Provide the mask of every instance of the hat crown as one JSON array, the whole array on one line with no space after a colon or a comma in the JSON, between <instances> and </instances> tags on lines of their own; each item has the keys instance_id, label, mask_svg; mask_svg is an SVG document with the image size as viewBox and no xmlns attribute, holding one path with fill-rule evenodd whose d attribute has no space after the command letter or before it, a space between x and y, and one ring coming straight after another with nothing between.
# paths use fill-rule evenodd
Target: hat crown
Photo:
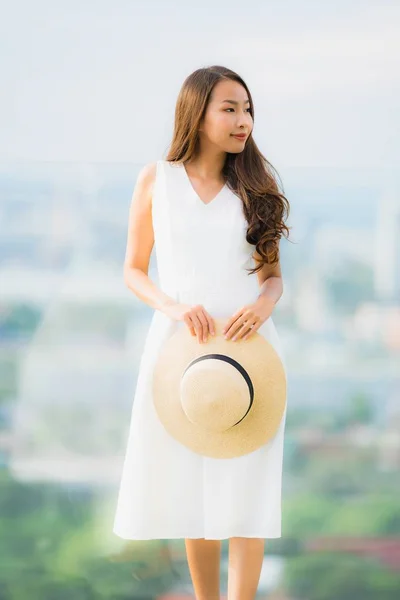
<instances>
[{"instance_id":1,"label":"hat crown","mask_svg":"<svg viewBox=\"0 0 400 600\"><path fill-rule=\"evenodd\" d=\"M211 355L190 364L182 376L180 388L182 408L188 419L192 423L209 431L216 432L227 431L241 420L245 415L251 403L249 387L242 374L231 362L218 359Z\"/></svg>"}]
</instances>

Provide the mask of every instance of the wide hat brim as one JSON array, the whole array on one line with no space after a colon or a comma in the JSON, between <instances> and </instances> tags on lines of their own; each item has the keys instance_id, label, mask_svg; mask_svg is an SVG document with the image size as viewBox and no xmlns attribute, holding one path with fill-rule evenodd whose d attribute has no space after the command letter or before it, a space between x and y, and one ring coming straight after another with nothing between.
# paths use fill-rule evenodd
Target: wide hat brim
<instances>
[{"instance_id":1,"label":"wide hat brim","mask_svg":"<svg viewBox=\"0 0 400 600\"><path fill-rule=\"evenodd\" d=\"M267 443L276 435L285 410L287 385L285 368L278 354L271 343L261 333L255 332L246 340L225 340L222 331L226 321L222 319L214 319L216 330L215 336L209 335L207 343L200 344L197 338L191 335L185 323L164 342L157 357L153 373L152 388L154 406L159 419L169 434L192 451L202 455L217 458L231 458L247 454ZM217 432L208 430L190 421L182 407L180 395L180 384L182 376L189 363L198 357L211 353L227 354L242 365L250 377L254 391L253 403L248 413L242 421L225 431Z\"/></svg>"}]
</instances>

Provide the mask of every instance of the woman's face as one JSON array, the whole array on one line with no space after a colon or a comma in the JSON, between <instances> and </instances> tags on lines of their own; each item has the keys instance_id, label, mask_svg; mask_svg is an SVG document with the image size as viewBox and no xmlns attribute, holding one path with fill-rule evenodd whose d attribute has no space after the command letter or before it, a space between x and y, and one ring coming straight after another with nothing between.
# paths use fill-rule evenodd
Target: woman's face
<instances>
[{"instance_id":1,"label":"woman's face","mask_svg":"<svg viewBox=\"0 0 400 600\"><path fill-rule=\"evenodd\" d=\"M217 145L220 150L231 153L240 153L244 148L247 140L253 128L253 121L250 112L250 105L246 90L242 85L235 81L231 80L224 80L217 83L213 89L204 117L203 121L200 126L199 133L202 143ZM235 134L246 134L245 138L241 139L234 137Z\"/></svg>"}]
</instances>

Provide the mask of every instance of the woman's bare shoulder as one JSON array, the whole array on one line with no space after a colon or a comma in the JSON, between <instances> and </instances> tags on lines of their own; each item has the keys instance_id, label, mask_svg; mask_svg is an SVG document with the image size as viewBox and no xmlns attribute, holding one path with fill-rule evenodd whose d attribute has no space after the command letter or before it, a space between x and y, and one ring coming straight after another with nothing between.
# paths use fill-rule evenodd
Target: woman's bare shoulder
<instances>
[{"instance_id":1,"label":"woman's bare shoulder","mask_svg":"<svg viewBox=\"0 0 400 600\"><path fill-rule=\"evenodd\" d=\"M144 164L139 170L136 181L133 194L133 200L135 204L139 204L144 207L150 209L152 202L153 190L156 177L157 165L157 161Z\"/></svg>"},{"instance_id":2,"label":"woman's bare shoulder","mask_svg":"<svg viewBox=\"0 0 400 600\"><path fill-rule=\"evenodd\" d=\"M157 161L147 163L141 167L138 174L137 181L140 185L145 187L150 190L151 190L154 184L156 176L157 166Z\"/></svg>"}]
</instances>

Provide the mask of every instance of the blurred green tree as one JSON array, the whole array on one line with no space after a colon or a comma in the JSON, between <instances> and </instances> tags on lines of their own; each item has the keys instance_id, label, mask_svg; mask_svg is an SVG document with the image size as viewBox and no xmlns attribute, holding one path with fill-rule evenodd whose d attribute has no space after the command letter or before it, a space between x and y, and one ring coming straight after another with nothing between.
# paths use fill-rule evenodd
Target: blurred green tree
<instances>
[{"instance_id":1,"label":"blurred green tree","mask_svg":"<svg viewBox=\"0 0 400 600\"><path fill-rule=\"evenodd\" d=\"M288 559L284 571L284 586L290 597L299 600L397 600L400 595L400 574L388 570L374 560L362 558L349 554L329 553L325 553L304 555Z\"/></svg>"}]
</instances>

